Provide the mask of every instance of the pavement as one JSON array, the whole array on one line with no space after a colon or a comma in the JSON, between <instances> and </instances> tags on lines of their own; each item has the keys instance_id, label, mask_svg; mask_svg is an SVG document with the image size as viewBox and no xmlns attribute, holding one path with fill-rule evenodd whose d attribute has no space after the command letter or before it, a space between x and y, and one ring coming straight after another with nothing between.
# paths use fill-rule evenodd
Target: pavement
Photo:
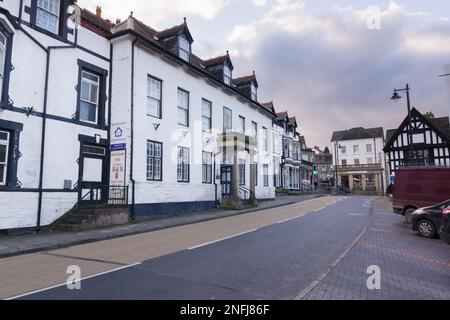
<instances>
[{"instance_id":1,"label":"pavement","mask_svg":"<svg viewBox=\"0 0 450 320\"><path fill-rule=\"evenodd\" d=\"M305 296L305 300L450 300L450 246L438 239L424 239L411 229L411 225L406 224L403 217L392 213L392 204L389 199L381 198L375 202L375 212L374 219L365 233L348 254L326 277ZM366 282L369 275L365 272L370 265L379 266L381 273L381 290L367 290Z\"/></svg>"},{"instance_id":2,"label":"pavement","mask_svg":"<svg viewBox=\"0 0 450 320\"><path fill-rule=\"evenodd\" d=\"M21 235L0 236L0 258L68 247L76 245L111 239L148 232L206 221L231 216L244 214L268 209L281 207L295 203L299 203L323 196L321 195L298 195L294 196L280 196L273 200L260 202L257 208L249 208L241 210L225 210L215 209L203 211L195 213L154 217L150 219L115 227L77 232L43 231L39 233L33 233Z\"/></svg>"}]
</instances>

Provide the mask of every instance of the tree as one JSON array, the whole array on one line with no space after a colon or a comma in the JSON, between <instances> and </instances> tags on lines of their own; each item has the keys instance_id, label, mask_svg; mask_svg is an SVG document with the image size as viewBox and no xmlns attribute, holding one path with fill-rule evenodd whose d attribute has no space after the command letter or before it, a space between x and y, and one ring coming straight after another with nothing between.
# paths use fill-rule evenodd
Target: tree
<instances>
[{"instance_id":1,"label":"tree","mask_svg":"<svg viewBox=\"0 0 450 320\"><path fill-rule=\"evenodd\" d=\"M330 151L328 147L325 147L324 152L324 153L329 154L330 154Z\"/></svg>"}]
</instances>

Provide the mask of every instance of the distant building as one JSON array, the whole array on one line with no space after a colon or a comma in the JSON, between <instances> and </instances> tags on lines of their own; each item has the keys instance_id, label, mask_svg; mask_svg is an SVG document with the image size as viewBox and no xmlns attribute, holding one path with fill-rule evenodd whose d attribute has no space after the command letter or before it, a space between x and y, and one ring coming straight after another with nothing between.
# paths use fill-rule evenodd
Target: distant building
<instances>
[{"instance_id":1,"label":"distant building","mask_svg":"<svg viewBox=\"0 0 450 320\"><path fill-rule=\"evenodd\" d=\"M300 136L301 152L301 158L302 162L301 171L301 175L300 173L302 184L302 188L310 186L314 183L313 178L313 169L314 151L310 148L307 147L306 141L304 136Z\"/></svg>"},{"instance_id":2,"label":"distant building","mask_svg":"<svg viewBox=\"0 0 450 320\"><path fill-rule=\"evenodd\" d=\"M330 185L334 181L333 160L333 156L328 147L321 151L320 147L316 146L313 150L314 154L313 162L314 166L317 171L317 175L315 178L317 182L321 185Z\"/></svg>"},{"instance_id":3,"label":"distant building","mask_svg":"<svg viewBox=\"0 0 450 320\"><path fill-rule=\"evenodd\" d=\"M384 143L384 133L383 128L375 128L367 129L359 127L344 131L340 131L334 132L331 140L334 144L334 149L335 155L333 163L338 186L347 188L354 193L373 193L380 194L386 192L386 163L383 151Z\"/></svg>"},{"instance_id":4,"label":"distant building","mask_svg":"<svg viewBox=\"0 0 450 320\"><path fill-rule=\"evenodd\" d=\"M409 125L408 117L403 121L399 128L387 131L386 144L383 151L389 156L389 171L392 177L397 169L408 166L450 166L450 156L449 152L450 146L450 130L449 117L435 118L433 113L421 114L417 109L413 108L411 113L412 119L412 149L411 146L408 127Z\"/></svg>"}]
</instances>

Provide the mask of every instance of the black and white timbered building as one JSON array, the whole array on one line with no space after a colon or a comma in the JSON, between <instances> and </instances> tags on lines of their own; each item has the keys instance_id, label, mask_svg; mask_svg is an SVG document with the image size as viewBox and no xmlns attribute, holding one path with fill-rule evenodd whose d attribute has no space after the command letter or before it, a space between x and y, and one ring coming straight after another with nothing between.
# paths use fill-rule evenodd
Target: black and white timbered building
<instances>
[{"instance_id":1,"label":"black and white timbered building","mask_svg":"<svg viewBox=\"0 0 450 320\"><path fill-rule=\"evenodd\" d=\"M385 145L384 152L388 155L390 171L391 176L395 175L396 170L403 167L420 166L429 166L446 167L450 166L450 156L449 152L450 146L450 130L449 117L445 117L435 118L432 113L428 113L422 114L414 107L411 112L411 124L412 130L409 130L409 120L407 116L398 129L387 130L387 141Z\"/></svg>"}]
</instances>

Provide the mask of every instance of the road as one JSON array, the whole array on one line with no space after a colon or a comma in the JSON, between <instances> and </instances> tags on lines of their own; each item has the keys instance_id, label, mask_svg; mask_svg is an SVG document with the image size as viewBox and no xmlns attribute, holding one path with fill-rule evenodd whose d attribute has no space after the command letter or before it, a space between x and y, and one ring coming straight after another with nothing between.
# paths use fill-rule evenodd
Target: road
<instances>
[{"instance_id":1,"label":"road","mask_svg":"<svg viewBox=\"0 0 450 320\"><path fill-rule=\"evenodd\" d=\"M195 299L261 299L265 300L280 299L386 298L407 297L412 287L403 288L397 285L385 296L371 294L366 286L366 268L374 264L384 265L393 253L370 254L376 243L370 243L366 237L373 231L370 226L374 219L374 197L327 197L279 208L127 237L51 251L0 260L0 298L12 298L29 300L42 299ZM450 290L445 282L449 275L450 265L446 265L447 253L445 244L416 238L407 234L424 245L437 246L440 256L427 256L426 266L417 266L417 256L408 257L416 267L426 268L431 260L441 271L430 286L441 285L440 293L435 298L446 298ZM72 265L81 267L81 290L69 290L66 285L67 267ZM400 268L405 265L405 257L395 257L396 268ZM434 297L433 292L428 290L427 297ZM336 289L336 285L341 285L346 291ZM359 252L359 246L363 246L364 253ZM361 259L354 258L355 250L358 255ZM390 218L398 219L390 214Z\"/></svg>"}]
</instances>

